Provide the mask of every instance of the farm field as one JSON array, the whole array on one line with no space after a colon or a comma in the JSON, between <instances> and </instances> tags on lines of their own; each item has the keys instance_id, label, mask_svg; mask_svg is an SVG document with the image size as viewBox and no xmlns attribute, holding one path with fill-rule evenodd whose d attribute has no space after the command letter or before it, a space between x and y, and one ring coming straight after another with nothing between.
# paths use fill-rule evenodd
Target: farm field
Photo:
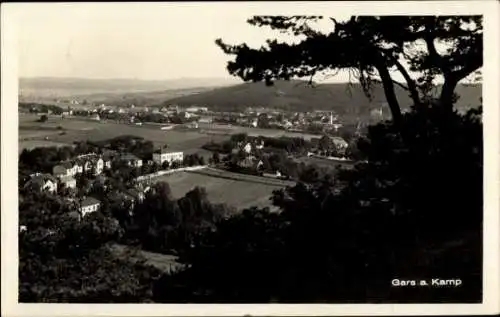
<instances>
[{"instance_id":1,"label":"farm field","mask_svg":"<svg viewBox=\"0 0 500 317\"><path fill-rule=\"evenodd\" d=\"M131 247L124 245L117 244L108 245L109 250L118 258L127 260L133 263L142 260L142 259L146 260L146 264L151 265L162 271L166 272L170 272L175 271L182 268L182 264L179 263L176 256L150 252L147 251L137 250Z\"/></svg>"},{"instance_id":2,"label":"farm field","mask_svg":"<svg viewBox=\"0 0 500 317\"><path fill-rule=\"evenodd\" d=\"M139 126L109 122L100 122L72 119L62 119L59 117L50 117L48 121L44 123L36 122L37 116L20 114L19 121L19 137L20 141L25 138L36 139L64 144L71 144L75 141L85 140L98 141L115 137L122 135L135 135L151 141L157 146L168 145L171 150L185 151L188 154L199 153L207 157L207 151L201 149L201 146L210 141L219 142L226 140L229 136L219 135L214 136L210 135L202 134L196 131L187 131L161 130L157 127ZM57 130L59 126L62 130ZM48 140L44 139L48 136Z\"/></svg>"},{"instance_id":3,"label":"farm field","mask_svg":"<svg viewBox=\"0 0 500 317\"><path fill-rule=\"evenodd\" d=\"M260 207L272 207L270 199L273 190L283 188L284 186L266 184L239 180L233 180L206 175L199 173L185 172L173 173L175 174L166 175L156 178L155 181L162 181L167 182L170 186L174 197L178 198L182 197L196 186L204 187L207 192L209 200L214 203L223 203L241 209L248 208L253 206Z\"/></svg>"},{"instance_id":4,"label":"farm field","mask_svg":"<svg viewBox=\"0 0 500 317\"><path fill-rule=\"evenodd\" d=\"M245 133L251 136L279 137L285 136L288 137L298 137L303 138L307 140L314 138L320 138L321 136L305 133L285 131L286 130L270 129L266 129L246 127L229 125L215 124L199 124L199 128L202 129L208 133L218 134L232 134Z\"/></svg>"},{"instance_id":5,"label":"farm field","mask_svg":"<svg viewBox=\"0 0 500 317\"><path fill-rule=\"evenodd\" d=\"M313 164L318 166L319 167L335 169L339 165L344 168L352 168L355 164L354 162L346 161L338 161L319 158L313 157L302 156L302 157L295 158L295 161L300 162L298 163L302 162L306 164Z\"/></svg>"},{"instance_id":6,"label":"farm field","mask_svg":"<svg viewBox=\"0 0 500 317\"><path fill-rule=\"evenodd\" d=\"M54 146L58 147L62 146L66 146L69 144L50 141L40 140L26 140L22 141L19 141L18 146L18 152L21 153L23 149L27 149L29 150L33 149L37 147L50 147Z\"/></svg>"}]
</instances>

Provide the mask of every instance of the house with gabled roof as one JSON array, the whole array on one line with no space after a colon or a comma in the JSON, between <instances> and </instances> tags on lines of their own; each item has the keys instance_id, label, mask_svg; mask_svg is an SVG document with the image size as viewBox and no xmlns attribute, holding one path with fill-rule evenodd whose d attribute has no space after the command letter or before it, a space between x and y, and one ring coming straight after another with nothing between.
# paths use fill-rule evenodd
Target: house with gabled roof
<instances>
[{"instance_id":1,"label":"house with gabled roof","mask_svg":"<svg viewBox=\"0 0 500 317\"><path fill-rule=\"evenodd\" d=\"M51 175L49 174L36 173L30 176L30 178L25 185L24 188L29 189L40 191L45 191L55 193L53 192L57 192L57 179Z\"/></svg>"},{"instance_id":2,"label":"house with gabled roof","mask_svg":"<svg viewBox=\"0 0 500 317\"><path fill-rule=\"evenodd\" d=\"M98 211L100 207L101 203L100 201L92 197L86 197L80 204L80 212L82 216L83 217L84 217L88 214Z\"/></svg>"},{"instance_id":3,"label":"house with gabled roof","mask_svg":"<svg viewBox=\"0 0 500 317\"><path fill-rule=\"evenodd\" d=\"M64 185L66 188L75 189L76 189L76 180L73 176L67 175L63 176L62 175L59 179L60 183Z\"/></svg>"},{"instance_id":4,"label":"house with gabled roof","mask_svg":"<svg viewBox=\"0 0 500 317\"><path fill-rule=\"evenodd\" d=\"M73 176L75 175L73 165L69 162L62 162L59 164L54 166L53 169L53 175L56 177L69 176Z\"/></svg>"},{"instance_id":5,"label":"house with gabled roof","mask_svg":"<svg viewBox=\"0 0 500 317\"><path fill-rule=\"evenodd\" d=\"M142 160L136 156L132 154L126 153L128 154L124 154L119 157L120 160L126 162L127 164L128 165L134 167L141 167L142 165Z\"/></svg>"},{"instance_id":6,"label":"house with gabled roof","mask_svg":"<svg viewBox=\"0 0 500 317\"><path fill-rule=\"evenodd\" d=\"M166 160L168 163L172 163L174 161L182 162L184 157L183 152L179 151L171 151L165 146L163 146L153 152L153 161L157 163L158 165L162 165Z\"/></svg>"}]
</instances>

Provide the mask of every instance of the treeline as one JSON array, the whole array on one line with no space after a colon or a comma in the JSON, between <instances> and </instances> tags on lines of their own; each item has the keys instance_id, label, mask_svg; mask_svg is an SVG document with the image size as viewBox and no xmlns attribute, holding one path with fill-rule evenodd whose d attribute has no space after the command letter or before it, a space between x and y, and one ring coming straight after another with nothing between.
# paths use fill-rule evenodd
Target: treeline
<instances>
[{"instance_id":1,"label":"treeline","mask_svg":"<svg viewBox=\"0 0 500 317\"><path fill-rule=\"evenodd\" d=\"M170 254L181 254L189 250L196 239L206 231L213 231L217 223L235 213L235 210L223 204L213 204L209 202L205 189L200 187L195 188L178 200L173 197L168 183L156 183L143 202L134 206L131 217L120 207L112 209L113 216L117 218L124 229L125 233L122 240L123 244L139 246L143 249L149 251Z\"/></svg>"},{"instance_id":2,"label":"treeline","mask_svg":"<svg viewBox=\"0 0 500 317\"><path fill-rule=\"evenodd\" d=\"M317 182L321 180L333 178L336 168L332 163L332 168L321 167L316 164L307 164L303 162L298 162L291 158L283 151L278 151L271 153L256 153L254 163L250 166L242 166L241 162L245 159L245 154L241 151L237 153L232 153L226 156L222 159L224 166L228 171L261 176L266 174L277 175L279 174L278 178L294 180L309 183Z\"/></svg>"},{"instance_id":3,"label":"treeline","mask_svg":"<svg viewBox=\"0 0 500 317\"><path fill-rule=\"evenodd\" d=\"M228 154L248 143L254 146L264 144L263 152L284 151L291 155L305 155L309 152L311 152L326 156L343 156L354 159L359 157L359 151L356 143L358 138L350 137L349 142L342 138L348 145L346 149L341 148L333 142L331 137L326 135L308 140L298 137L290 137L282 136L277 138L261 136L250 136L244 133L232 135L230 139L220 143L210 142L202 146L202 148L213 152L217 152L223 154Z\"/></svg>"},{"instance_id":4,"label":"treeline","mask_svg":"<svg viewBox=\"0 0 500 317\"><path fill-rule=\"evenodd\" d=\"M284 150L290 153L298 154L301 153L306 153L314 144L302 138L281 136L283 137L276 138L261 136L256 137L250 136L245 133L233 134L230 139L220 143L211 142L204 145L203 148L207 150L224 154L229 154L232 150L248 143L250 143L254 146L264 143L264 147L279 150Z\"/></svg>"},{"instance_id":5,"label":"treeline","mask_svg":"<svg viewBox=\"0 0 500 317\"><path fill-rule=\"evenodd\" d=\"M54 114L58 115L62 114L65 110L62 108L58 106L45 104L33 103L22 103L22 102L18 104L19 110L24 111L31 113L49 113L49 111L53 113Z\"/></svg>"}]
</instances>

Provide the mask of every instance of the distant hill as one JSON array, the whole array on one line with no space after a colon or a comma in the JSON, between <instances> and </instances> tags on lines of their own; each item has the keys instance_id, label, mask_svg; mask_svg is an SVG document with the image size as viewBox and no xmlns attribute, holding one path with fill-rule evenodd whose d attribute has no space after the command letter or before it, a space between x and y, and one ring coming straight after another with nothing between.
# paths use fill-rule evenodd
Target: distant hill
<instances>
[{"instance_id":1,"label":"distant hill","mask_svg":"<svg viewBox=\"0 0 500 317\"><path fill-rule=\"evenodd\" d=\"M165 80L147 80L125 79L99 79L67 78L40 77L36 78L19 78L19 93L21 96L50 97L65 97L98 94L114 93L115 94L173 90L198 88L203 87L217 87L233 85L239 82L235 79L215 78L184 78Z\"/></svg>"},{"instance_id":2,"label":"distant hill","mask_svg":"<svg viewBox=\"0 0 500 317\"><path fill-rule=\"evenodd\" d=\"M381 106L387 102L381 85L376 85L373 90L373 97L371 102L365 97L359 84L334 83L320 84L313 87L308 86L306 81L293 81L278 81L270 87L261 82L255 83L245 83L228 87L219 88L197 94L169 99L167 103L183 106L198 105L203 105L220 110L229 111L243 110L247 107L263 107L276 108L295 111L324 110L333 110L340 114L353 114L368 108ZM461 85L457 88L457 92L461 97L457 104L458 108L476 107L482 94L482 85L476 85ZM411 103L407 92L396 85L396 92L403 108Z\"/></svg>"}]
</instances>

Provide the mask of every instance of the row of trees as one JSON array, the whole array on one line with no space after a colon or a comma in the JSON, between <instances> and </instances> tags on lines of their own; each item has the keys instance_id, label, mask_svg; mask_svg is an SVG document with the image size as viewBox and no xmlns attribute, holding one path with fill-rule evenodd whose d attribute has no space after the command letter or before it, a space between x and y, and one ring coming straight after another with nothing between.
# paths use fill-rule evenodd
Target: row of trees
<instances>
[{"instance_id":1,"label":"row of trees","mask_svg":"<svg viewBox=\"0 0 500 317\"><path fill-rule=\"evenodd\" d=\"M59 115L63 113L64 112L63 108L62 108L58 106L46 104L32 103L28 103L20 102L18 105L19 110L22 111L26 111L32 113L48 113L49 111L53 113L54 114Z\"/></svg>"},{"instance_id":2,"label":"row of trees","mask_svg":"<svg viewBox=\"0 0 500 317\"><path fill-rule=\"evenodd\" d=\"M205 231L214 229L216 223L234 213L232 209L222 204L212 204L208 200L206 191L200 187L196 187L179 199L174 198L168 183L161 182L155 184L142 203L135 205L131 216L122 209L115 209L115 213L125 231L123 242L132 245L138 245L142 248L150 251L162 253L182 253L191 248L195 238Z\"/></svg>"}]
</instances>

